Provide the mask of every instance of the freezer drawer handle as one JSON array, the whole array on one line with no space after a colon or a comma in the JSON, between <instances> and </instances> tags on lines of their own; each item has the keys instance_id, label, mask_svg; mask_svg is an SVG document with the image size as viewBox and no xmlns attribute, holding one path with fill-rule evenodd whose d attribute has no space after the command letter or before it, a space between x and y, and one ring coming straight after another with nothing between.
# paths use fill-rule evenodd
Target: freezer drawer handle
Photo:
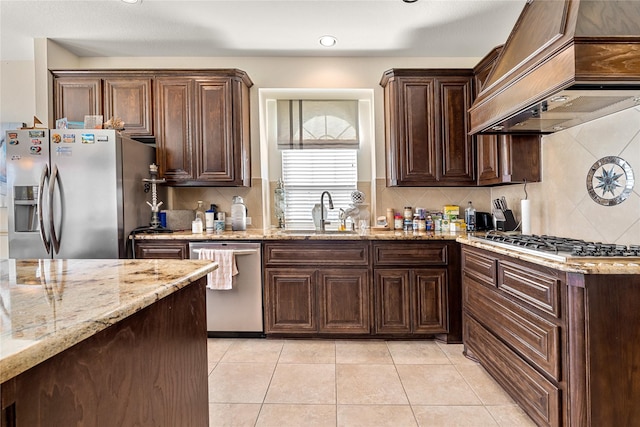
<instances>
[{"instance_id":1,"label":"freezer drawer handle","mask_svg":"<svg viewBox=\"0 0 640 427\"><path fill-rule=\"evenodd\" d=\"M56 164L53 169L49 182L49 219L51 242L56 255L59 251L60 247L60 239L57 237L55 228L53 211L54 205L53 207L54 191L57 183L58 177L58 169ZM61 218L64 214L61 207Z\"/></svg>"},{"instance_id":2,"label":"freezer drawer handle","mask_svg":"<svg viewBox=\"0 0 640 427\"><path fill-rule=\"evenodd\" d=\"M40 229L40 235L43 243L48 254L51 250L51 245L49 240L46 235L44 226L43 209L43 197L45 181L49 178L49 170L48 165L45 164L44 168L43 168L38 189L38 201L37 205L38 217Z\"/></svg>"}]
</instances>

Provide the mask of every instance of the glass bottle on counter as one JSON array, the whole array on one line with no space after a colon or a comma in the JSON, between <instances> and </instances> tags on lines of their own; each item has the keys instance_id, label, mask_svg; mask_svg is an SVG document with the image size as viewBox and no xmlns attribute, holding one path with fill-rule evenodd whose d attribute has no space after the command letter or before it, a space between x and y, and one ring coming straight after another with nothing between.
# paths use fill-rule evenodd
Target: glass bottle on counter
<instances>
[{"instance_id":1,"label":"glass bottle on counter","mask_svg":"<svg viewBox=\"0 0 640 427\"><path fill-rule=\"evenodd\" d=\"M195 213L195 217L196 221L199 218L204 227L206 223L206 215L205 210L203 205L203 201L199 200L198 202L197 200L197 206L194 212Z\"/></svg>"}]
</instances>

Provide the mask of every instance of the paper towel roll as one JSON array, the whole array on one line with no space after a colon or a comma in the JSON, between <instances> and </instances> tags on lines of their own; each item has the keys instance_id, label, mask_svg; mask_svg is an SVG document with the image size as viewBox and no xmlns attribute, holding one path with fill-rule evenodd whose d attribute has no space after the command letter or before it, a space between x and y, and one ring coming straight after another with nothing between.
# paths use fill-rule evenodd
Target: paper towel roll
<instances>
[{"instance_id":1,"label":"paper towel roll","mask_svg":"<svg viewBox=\"0 0 640 427\"><path fill-rule=\"evenodd\" d=\"M521 230L522 234L531 234L531 227L530 204L530 200L521 200Z\"/></svg>"}]
</instances>

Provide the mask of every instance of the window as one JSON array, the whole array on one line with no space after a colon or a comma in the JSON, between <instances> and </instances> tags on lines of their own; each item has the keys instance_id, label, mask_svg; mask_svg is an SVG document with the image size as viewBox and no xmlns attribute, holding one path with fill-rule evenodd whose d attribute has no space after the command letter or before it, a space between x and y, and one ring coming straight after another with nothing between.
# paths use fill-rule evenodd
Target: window
<instances>
[{"instance_id":1,"label":"window","mask_svg":"<svg viewBox=\"0 0 640 427\"><path fill-rule=\"evenodd\" d=\"M373 114L373 89L316 88L259 88L261 135L261 171L263 179L263 194L272 193L277 182L281 180L285 191L283 223L287 229L314 229L312 213L315 204L319 204L322 191L329 191L334 203L334 210L327 209L327 220L331 222L330 228L338 228L340 208L347 209L351 204L351 193L364 185L372 185L375 174ZM264 223L278 227L281 211L279 199L270 194L270 203L264 205ZM375 202L375 194L371 191L371 199L366 201L373 206ZM328 201L325 196L325 207L328 208Z\"/></svg>"},{"instance_id":2,"label":"window","mask_svg":"<svg viewBox=\"0 0 640 427\"><path fill-rule=\"evenodd\" d=\"M314 225L311 213L315 204L320 202L320 198L323 191L330 191L335 209L326 211L328 220L335 223L339 220L339 208L347 208L351 202L351 193L357 189L357 149L305 149L303 150L282 150L282 173L285 191L285 223L287 228L294 229L313 229ZM328 200L325 196L325 205L328 210Z\"/></svg>"},{"instance_id":3,"label":"window","mask_svg":"<svg viewBox=\"0 0 640 427\"><path fill-rule=\"evenodd\" d=\"M359 145L358 100L278 100L277 109L278 149L327 148L350 148L357 149Z\"/></svg>"}]
</instances>

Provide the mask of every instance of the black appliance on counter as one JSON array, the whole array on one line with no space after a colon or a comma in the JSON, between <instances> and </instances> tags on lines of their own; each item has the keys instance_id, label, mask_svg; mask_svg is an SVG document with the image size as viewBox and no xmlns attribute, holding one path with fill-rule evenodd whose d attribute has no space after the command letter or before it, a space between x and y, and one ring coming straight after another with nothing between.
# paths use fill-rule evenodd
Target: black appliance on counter
<instances>
[{"instance_id":1,"label":"black appliance on counter","mask_svg":"<svg viewBox=\"0 0 640 427\"><path fill-rule=\"evenodd\" d=\"M494 229L493 222L492 214L487 212L476 212L476 231L486 231Z\"/></svg>"}]
</instances>

